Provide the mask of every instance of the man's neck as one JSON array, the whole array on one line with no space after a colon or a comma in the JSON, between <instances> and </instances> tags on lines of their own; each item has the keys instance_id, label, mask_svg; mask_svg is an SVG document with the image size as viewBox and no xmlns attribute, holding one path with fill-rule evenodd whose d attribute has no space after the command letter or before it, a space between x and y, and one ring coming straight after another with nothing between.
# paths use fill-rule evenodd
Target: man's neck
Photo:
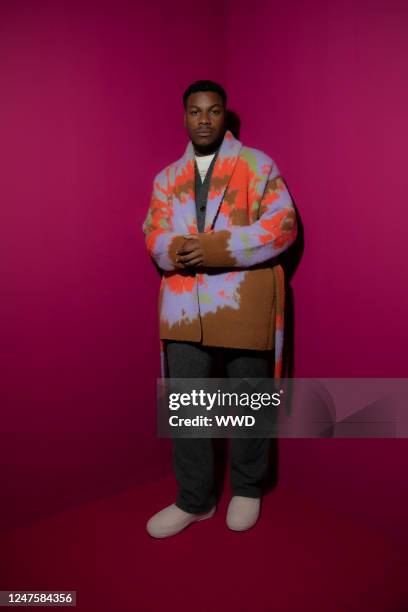
<instances>
[{"instance_id":1,"label":"man's neck","mask_svg":"<svg viewBox=\"0 0 408 612\"><path fill-rule=\"evenodd\" d=\"M215 154L216 152L216 150L214 150L214 151L206 153L197 153L199 152L195 151L195 156L198 157L207 157Z\"/></svg>"}]
</instances>

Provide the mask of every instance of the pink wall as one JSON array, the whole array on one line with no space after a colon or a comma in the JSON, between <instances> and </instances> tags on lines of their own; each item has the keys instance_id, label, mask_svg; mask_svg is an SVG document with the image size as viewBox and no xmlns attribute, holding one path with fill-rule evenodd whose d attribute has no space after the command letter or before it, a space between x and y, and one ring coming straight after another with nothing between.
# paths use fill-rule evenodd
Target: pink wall
<instances>
[{"instance_id":1,"label":"pink wall","mask_svg":"<svg viewBox=\"0 0 408 612\"><path fill-rule=\"evenodd\" d=\"M408 311L408 261L406 245L408 173L406 167L408 88L408 40L406 35L408 5L400 1L377 0L371 3L339 0L333 2L290 0L283 2L258 1L248 26L247 2L227 0L227 85L232 107L242 116L241 140L266 151L274 158L286 179L300 215L304 234L304 251L291 283L294 293L294 342L292 375L300 377L408 377L406 318ZM280 482L304 488L341 510L350 511L406 537L405 523L408 507L406 476L408 466L406 440L284 440L280 440Z\"/></svg>"},{"instance_id":2,"label":"pink wall","mask_svg":"<svg viewBox=\"0 0 408 612\"><path fill-rule=\"evenodd\" d=\"M222 16L215 1L201 13L199 26L188 1L181 1L176 13L168 2L131 3L41 2L1 3L0 9L1 257L2 261L1 338L1 395L2 417L0 449L2 497L1 528L57 508L137 481L163 469L168 460L169 441L155 438L155 380L159 372L158 333L156 315L158 276L146 254L141 229L149 201L153 177L166 164L182 154L186 145L181 94L190 82L198 78L223 79ZM197 56L197 27L205 53Z\"/></svg>"},{"instance_id":3,"label":"pink wall","mask_svg":"<svg viewBox=\"0 0 408 612\"><path fill-rule=\"evenodd\" d=\"M408 10L406 3L384 0L367 3L338 0L330 2L292 0L282 3L260 0L248 26L246 1L228 3L227 83L231 102L242 118L242 139L269 152L281 168L298 208L304 230L304 254L293 283L296 300L295 371L296 376L403 377L408 375L408 362L405 356L407 335L402 327L408 308L406 238L408 174L405 169L408 126L406 118L408 51L406 29Z\"/></svg>"}]
</instances>

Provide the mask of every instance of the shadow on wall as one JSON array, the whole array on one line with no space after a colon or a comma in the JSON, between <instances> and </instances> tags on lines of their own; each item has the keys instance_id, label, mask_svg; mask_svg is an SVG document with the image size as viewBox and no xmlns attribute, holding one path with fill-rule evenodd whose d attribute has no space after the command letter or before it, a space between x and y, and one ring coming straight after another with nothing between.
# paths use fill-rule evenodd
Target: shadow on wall
<instances>
[{"instance_id":1,"label":"shadow on wall","mask_svg":"<svg viewBox=\"0 0 408 612\"><path fill-rule=\"evenodd\" d=\"M235 138L239 139L241 124L239 117L234 111L227 109L226 114L226 127L231 131Z\"/></svg>"}]
</instances>

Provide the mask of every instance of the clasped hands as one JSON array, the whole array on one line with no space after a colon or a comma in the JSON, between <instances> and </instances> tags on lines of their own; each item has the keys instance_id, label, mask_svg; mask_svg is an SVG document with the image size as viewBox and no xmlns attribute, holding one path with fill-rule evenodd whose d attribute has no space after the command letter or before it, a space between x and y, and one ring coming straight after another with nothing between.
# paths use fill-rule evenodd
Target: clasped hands
<instances>
[{"instance_id":1,"label":"clasped hands","mask_svg":"<svg viewBox=\"0 0 408 612\"><path fill-rule=\"evenodd\" d=\"M176 253L176 261L182 268L191 267L195 268L203 265L204 261L204 253L199 240L196 234L187 234L182 236L186 239L182 245Z\"/></svg>"}]
</instances>

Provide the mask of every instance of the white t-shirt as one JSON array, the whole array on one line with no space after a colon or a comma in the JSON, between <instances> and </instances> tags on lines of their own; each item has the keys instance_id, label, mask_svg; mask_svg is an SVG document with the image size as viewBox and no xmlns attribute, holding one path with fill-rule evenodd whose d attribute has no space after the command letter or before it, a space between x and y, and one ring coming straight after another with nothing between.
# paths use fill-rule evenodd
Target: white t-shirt
<instances>
[{"instance_id":1,"label":"white t-shirt","mask_svg":"<svg viewBox=\"0 0 408 612\"><path fill-rule=\"evenodd\" d=\"M215 156L215 153L212 154L203 156L199 156L195 155L195 157L202 183L204 181L206 174L214 156Z\"/></svg>"}]
</instances>

